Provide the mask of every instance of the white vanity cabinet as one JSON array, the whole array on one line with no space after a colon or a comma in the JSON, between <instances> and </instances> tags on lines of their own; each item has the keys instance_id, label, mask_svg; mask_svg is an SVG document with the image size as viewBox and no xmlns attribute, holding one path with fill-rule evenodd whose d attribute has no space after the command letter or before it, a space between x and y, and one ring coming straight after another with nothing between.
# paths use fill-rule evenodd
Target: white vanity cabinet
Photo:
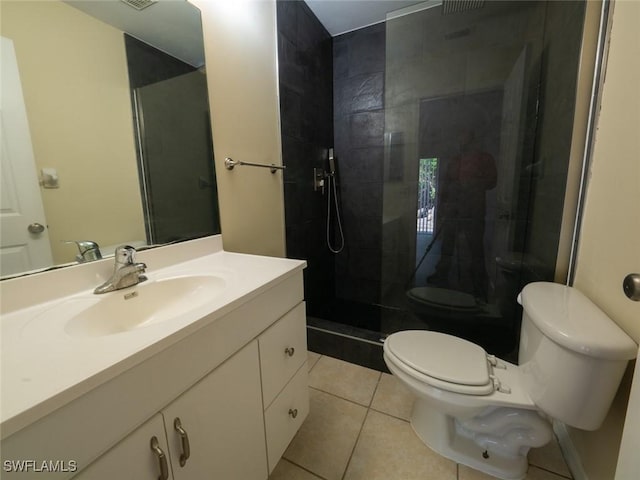
<instances>
[{"instance_id":1,"label":"white vanity cabinet","mask_svg":"<svg viewBox=\"0 0 640 480\"><path fill-rule=\"evenodd\" d=\"M164 409L76 476L78 480L149 479L230 479L263 480L267 471L263 426L257 341L253 341L186 392ZM151 440L155 438L157 443L152 449ZM176 428L176 418L180 424Z\"/></svg>"},{"instance_id":2,"label":"white vanity cabinet","mask_svg":"<svg viewBox=\"0 0 640 480\"><path fill-rule=\"evenodd\" d=\"M264 287L245 293L240 301L204 315L198 325L189 326L161 345L148 345L143 359L128 364L107 380L99 382L92 378L81 384L82 393L64 401L68 394L51 399L56 406L2 438L2 462L24 460L73 462L77 470L51 472L45 477L60 480L162 479L158 451L163 451L167 462L167 479L180 480L189 479L266 480L307 415L308 410L306 326L301 263L287 260L225 254L226 265L235 262L245 269L251 266L254 277L262 274L259 265L283 262L290 269ZM43 477L42 471L10 472L4 469L2 479L36 480ZM188 437L190 457L180 465ZM186 435L184 439L174 426L177 417ZM152 451L151 440L155 436L158 441L158 449Z\"/></svg>"}]
</instances>

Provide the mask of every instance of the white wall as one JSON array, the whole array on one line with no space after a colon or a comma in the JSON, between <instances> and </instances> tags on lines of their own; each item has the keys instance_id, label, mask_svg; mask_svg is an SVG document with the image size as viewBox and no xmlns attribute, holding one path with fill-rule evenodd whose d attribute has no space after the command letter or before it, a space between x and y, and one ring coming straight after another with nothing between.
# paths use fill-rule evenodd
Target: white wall
<instances>
[{"instance_id":1,"label":"white wall","mask_svg":"<svg viewBox=\"0 0 640 480\"><path fill-rule=\"evenodd\" d=\"M240 166L228 172L223 165L225 157L251 162L282 165L277 72L275 0L220 1L190 0L202 11L206 65L212 121L213 139L222 230L225 250L277 256L285 256L284 207L282 173L271 174L268 169Z\"/></svg>"},{"instance_id":2,"label":"white wall","mask_svg":"<svg viewBox=\"0 0 640 480\"><path fill-rule=\"evenodd\" d=\"M55 264L74 261L78 249L73 245L62 244L63 240L92 240L103 246L146 238L138 178L129 85L123 32L93 18L62 2L54 1L2 2L2 35L14 41L37 168L57 168L60 181L59 189L43 189L42 194ZM90 206L94 206L92 215L87 214Z\"/></svg>"},{"instance_id":3,"label":"white wall","mask_svg":"<svg viewBox=\"0 0 640 480\"><path fill-rule=\"evenodd\" d=\"M586 201L579 243L575 286L585 293L618 323L636 342L640 342L640 302L629 301L622 292L622 279L629 273L640 271L640 137L640 1L615 1L610 48L602 99L602 106L597 125L596 139L586 196Z\"/></svg>"},{"instance_id":4,"label":"white wall","mask_svg":"<svg viewBox=\"0 0 640 480\"><path fill-rule=\"evenodd\" d=\"M574 285L595 302L636 341L640 343L640 302L629 301L623 294L622 281L626 274L640 271L640 117L640 1L615 1L610 47L595 146L591 167L578 252L576 277ZM629 384L623 386L609 416L601 429L593 433L570 429L570 435L588 479L597 480L614 478L617 454L629 391ZM640 469L637 453L639 438L638 425L627 424L628 432L636 435L635 441L630 438L628 460L635 462L636 474ZM628 405L627 418L638 418L640 410L640 399L636 393L634 402Z\"/></svg>"}]
</instances>

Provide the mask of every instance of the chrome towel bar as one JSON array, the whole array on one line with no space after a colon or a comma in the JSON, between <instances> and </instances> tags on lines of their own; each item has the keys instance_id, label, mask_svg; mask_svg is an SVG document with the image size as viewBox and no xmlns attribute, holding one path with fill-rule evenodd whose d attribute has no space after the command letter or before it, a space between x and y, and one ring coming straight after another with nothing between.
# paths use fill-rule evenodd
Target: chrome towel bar
<instances>
[{"instance_id":1,"label":"chrome towel bar","mask_svg":"<svg viewBox=\"0 0 640 480\"><path fill-rule=\"evenodd\" d=\"M284 170L287 166L278 166L274 164L269 165L265 164L260 164L241 161L237 161L227 157L225 160L225 165L226 169L231 170L237 165L243 166L251 166L265 168L269 168L272 174L279 170Z\"/></svg>"}]
</instances>

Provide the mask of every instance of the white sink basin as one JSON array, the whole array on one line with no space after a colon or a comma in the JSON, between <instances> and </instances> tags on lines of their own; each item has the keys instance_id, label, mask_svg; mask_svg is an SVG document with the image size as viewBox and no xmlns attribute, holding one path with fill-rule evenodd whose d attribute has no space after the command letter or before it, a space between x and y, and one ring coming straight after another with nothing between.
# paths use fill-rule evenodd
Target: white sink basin
<instances>
[{"instance_id":1,"label":"white sink basin","mask_svg":"<svg viewBox=\"0 0 640 480\"><path fill-rule=\"evenodd\" d=\"M66 333L74 337L89 337L109 335L137 329L175 318L190 310L196 309L212 299L225 288L226 282L221 277L202 275L166 278L161 280L151 280L129 288L105 294L101 298L74 315L65 325Z\"/></svg>"},{"instance_id":2,"label":"white sink basin","mask_svg":"<svg viewBox=\"0 0 640 480\"><path fill-rule=\"evenodd\" d=\"M28 323L23 330L22 334L29 337L46 335L54 332L57 325L61 325L68 336L80 338L105 336L135 330L176 318L209 302L226 288L226 279L212 275L192 275L150 280L128 288L100 295L86 294L65 300L42 312Z\"/></svg>"}]
</instances>

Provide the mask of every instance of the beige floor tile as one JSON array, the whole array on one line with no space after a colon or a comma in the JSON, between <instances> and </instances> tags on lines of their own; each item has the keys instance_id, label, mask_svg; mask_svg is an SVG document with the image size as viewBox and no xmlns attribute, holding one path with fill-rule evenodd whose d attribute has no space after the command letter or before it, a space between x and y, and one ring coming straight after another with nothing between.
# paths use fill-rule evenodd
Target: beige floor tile
<instances>
[{"instance_id":1,"label":"beige floor tile","mask_svg":"<svg viewBox=\"0 0 640 480\"><path fill-rule=\"evenodd\" d=\"M308 361L307 359L308 367L309 372L315 365L320 358L322 356L319 354L314 352L308 351Z\"/></svg>"},{"instance_id":2,"label":"beige floor tile","mask_svg":"<svg viewBox=\"0 0 640 480\"><path fill-rule=\"evenodd\" d=\"M328 480L341 480L366 415L367 409L356 404L314 389L310 389L310 413L286 451L284 457L294 463L303 467Z\"/></svg>"},{"instance_id":3,"label":"beige floor tile","mask_svg":"<svg viewBox=\"0 0 640 480\"><path fill-rule=\"evenodd\" d=\"M432 451L416 436L408 422L374 411L370 410L365 421L363 429L346 472L345 480L456 480L456 464Z\"/></svg>"},{"instance_id":4,"label":"beige floor tile","mask_svg":"<svg viewBox=\"0 0 640 480\"><path fill-rule=\"evenodd\" d=\"M528 459L530 464L567 477L571 477L570 472L565 461L558 443L555 437L550 443L540 448L532 449L529 452Z\"/></svg>"},{"instance_id":5,"label":"beige floor tile","mask_svg":"<svg viewBox=\"0 0 640 480\"><path fill-rule=\"evenodd\" d=\"M333 394L360 404L365 406L369 406L381 373L377 371L327 356L322 356L311 371L309 375L309 385L314 388Z\"/></svg>"},{"instance_id":6,"label":"beige floor tile","mask_svg":"<svg viewBox=\"0 0 640 480\"><path fill-rule=\"evenodd\" d=\"M410 419L414 399L414 395L392 375L383 372L377 387L371 406L374 409L387 414L408 420Z\"/></svg>"},{"instance_id":7,"label":"beige floor tile","mask_svg":"<svg viewBox=\"0 0 640 480\"><path fill-rule=\"evenodd\" d=\"M459 465L458 480L494 480L497 478L463 465ZM534 466L529 466L527 474L524 480L566 480L566 478L538 468Z\"/></svg>"},{"instance_id":8,"label":"beige floor tile","mask_svg":"<svg viewBox=\"0 0 640 480\"><path fill-rule=\"evenodd\" d=\"M281 459L270 476L269 475L269 480L322 480L315 475L293 464L285 459Z\"/></svg>"}]
</instances>

